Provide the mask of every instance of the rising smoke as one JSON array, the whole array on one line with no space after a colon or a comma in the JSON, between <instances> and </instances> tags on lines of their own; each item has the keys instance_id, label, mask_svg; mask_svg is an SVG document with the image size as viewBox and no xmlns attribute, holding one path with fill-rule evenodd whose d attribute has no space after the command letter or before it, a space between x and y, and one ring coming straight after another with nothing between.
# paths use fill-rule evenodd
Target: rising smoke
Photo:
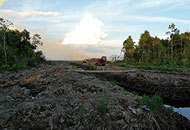
<instances>
[{"instance_id":1,"label":"rising smoke","mask_svg":"<svg viewBox=\"0 0 190 130\"><path fill-rule=\"evenodd\" d=\"M72 31L66 34L63 41L62 40L62 44L67 45L73 44L78 45L85 44L90 45L99 43L100 41L108 36L108 34L104 33L102 29L102 26L104 26L103 22L102 22L93 16L92 14L86 13L80 22L80 24L76 26L75 30Z\"/></svg>"},{"instance_id":2,"label":"rising smoke","mask_svg":"<svg viewBox=\"0 0 190 130\"><path fill-rule=\"evenodd\" d=\"M43 46L38 49L42 50L44 52L47 58L47 59L54 60L82 60L90 58L92 56L90 56L81 49L81 47L77 46L73 47L72 45L62 45L60 41L56 41L51 39L48 39Z\"/></svg>"}]
</instances>

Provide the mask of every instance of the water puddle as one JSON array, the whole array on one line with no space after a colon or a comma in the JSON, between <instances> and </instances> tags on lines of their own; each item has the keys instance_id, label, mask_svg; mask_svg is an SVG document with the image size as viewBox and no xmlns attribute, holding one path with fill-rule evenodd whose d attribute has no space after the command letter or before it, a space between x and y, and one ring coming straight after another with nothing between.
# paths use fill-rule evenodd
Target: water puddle
<instances>
[{"instance_id":1,"label":"water puddle","mask_svg":"<svg viewBox=\"0 0 190 130\"><path fill-rule=\"evenodd\" d=\"M177 108L167 105L164 106L167 107L172 107L174 111L188 118L189 120L190 118L190 107L181 108Z\"/></svg>"}]
</instances>

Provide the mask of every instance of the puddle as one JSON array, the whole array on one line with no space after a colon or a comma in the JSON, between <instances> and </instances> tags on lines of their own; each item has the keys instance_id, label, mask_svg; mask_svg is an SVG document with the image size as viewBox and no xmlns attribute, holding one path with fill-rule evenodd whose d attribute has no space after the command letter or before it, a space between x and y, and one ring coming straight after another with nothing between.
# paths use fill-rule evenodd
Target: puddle
<instances>
[{"instance_id":1,"label":"puddle","mask_svg":"<svg viewBox=\"0 0 190 130\"><path fill-rule=\"evenodd\" d=\"M188 118L189 120L190 118L190 107L184 108L177 108L173 107L174 111L177 112L182 115ZM164 106L166 107L170 107L172 106L166 105Z\"/></svg>"}]
</instances>

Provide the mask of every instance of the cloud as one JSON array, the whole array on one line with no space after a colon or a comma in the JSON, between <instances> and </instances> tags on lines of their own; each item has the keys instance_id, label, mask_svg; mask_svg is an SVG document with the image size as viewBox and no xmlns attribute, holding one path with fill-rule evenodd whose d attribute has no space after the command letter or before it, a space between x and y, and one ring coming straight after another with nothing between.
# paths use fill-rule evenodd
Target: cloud
<instances>
[{"instance_id":1,"label":"cloud","mask_svg":"<svg viewBox=\"0 0 190 130\"><path fill-rule=\"evenodd\" d=\"M188 19L184 19L176 18L161 16L152 16L142 15L144 16L140 15L133 15L128 14L124 15L119 15L114 17L116 18L111 21L118 22L139 22L140 20L141 24L143 22L160 23L166 22L169 23L173 23L171 22L175 23L190 24L190 20ZM131 27L133 27L134 26L135 28L133 29L137 28L135 29L137 30L142 28L142 24L141 26L137 26L132 25ZM128 28L130 29L130 27Z\"/></svg>"},{"instance_id":2,"label":"cloud","mask_svg":"<svg viewBox=\"0 0 190 130\"><path fill-rule=\"evenodd\" d=\"M4 3L8 0L0 0L0 8Z\"/></svg>"},{"instance_id":3,"label":"cloud","mask_svg":"<svg viewBox=\"0 0 190 130\"><path fill-rule=\"evenodd\" d=\"M3 17L14 19L23 19L33 16L58 16L59 14L60 13L54 12L50 12L36 11L26 11L18 12L11 10L0 10L0 15Z\"/></svg>"},{"instance_id":4,"label":"cloud","mask_svg":"<svg viewBox=\"0 0 190 130\"><path fill-rule=\"evenodd\" d=\"M96 18L91 14L90 13L86 13L80 22L81 23L77 26L76 26L75 30L72 31L66 34L63 40L62 44L74 44L78 45L83 44L96 44L100 42L100 41L108 36L108 34L104 33L101 28L103 26L104 26L103 22L102 22Z\"/></svg>"},{"instance_id":5,"label":"cloud","mask_svg":"<svg viewBox=\"0 0 190 130\"><path fill-rule=\"evenodd\" d=\"M135 20L138 21L144 22L142 21L147 22L172 22L177 23L190 24L190 20L180 19L168 17L164 17L154 16L139 16L135 15L137 16L127 16L129 17L135 21Z\"/></svg>"}]
</instances>

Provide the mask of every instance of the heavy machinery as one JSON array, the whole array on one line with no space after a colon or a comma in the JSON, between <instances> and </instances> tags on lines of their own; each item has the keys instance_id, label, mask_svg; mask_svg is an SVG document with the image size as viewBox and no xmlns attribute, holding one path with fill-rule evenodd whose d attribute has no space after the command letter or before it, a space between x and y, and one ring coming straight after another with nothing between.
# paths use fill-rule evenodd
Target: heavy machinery
<instances>
[{"instance_id":1,"label":"heavy machinery","mask_svg":"<svg viewBox=\"0 0 190 130\"><path fill-rule=\"evenodd\" d=\"M107 62L107 60L106 56L102 56L101 58L96 58L86 59L82 62L88 64L90 70L91 69L97 69L98 66L106 66Z\"/></svg>"}]
</instances>

